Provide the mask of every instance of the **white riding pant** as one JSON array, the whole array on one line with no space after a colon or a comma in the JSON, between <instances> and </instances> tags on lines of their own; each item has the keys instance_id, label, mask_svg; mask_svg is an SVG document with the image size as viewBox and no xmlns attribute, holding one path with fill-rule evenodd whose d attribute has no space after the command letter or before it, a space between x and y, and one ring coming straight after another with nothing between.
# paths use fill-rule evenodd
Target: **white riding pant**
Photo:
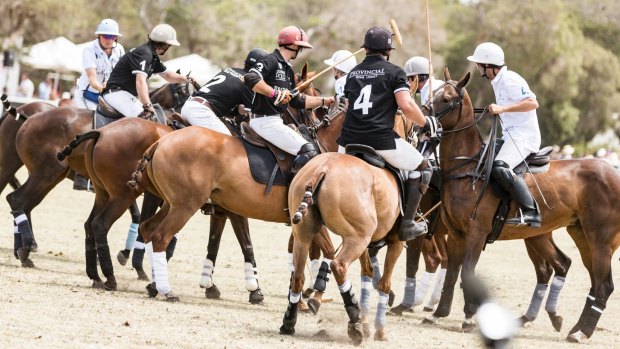
<instances>
[{"instance_id":1,"label":"white riding pant","mask_svg":"<svg viewBox=\"0 0 620 349\"><path fill-rule=\"evenodd\" d=\"M86 99L81 95L83 91L77 91L75 95L72 100L72 104L76 107L82 109L87 109L92 111L96 110L98 104L92 102Z\"/></svg>"},{"instance_id":2,"label":"white riding pant","mask_svg":"<svg viewBox=\"0 0 620 349\"><path fill-rule=\"evenodd\" d=\"M376 153L382 157L391 165L401 170L410 171L415 171L425 158L419 153L415 147L403 139L400 138L395 139L396 145L396 149L382 150L376 150ZM345 153L345 148L339 145L338 153Z\"/></svg>"},{"instance_id":3,"label":"white riding pant","mask_svg":"<svg viewBox=\"0 0 620 349\"><path fill-rule=\"evenodd\" d=\"M525 157L538 150L531 147L527 145L524 138L514 137L515 138L508 137L504 137L504 142L495 160L500 160L504 162L513 169L523 161Z\"/></svg>"},{"instance_id":4,"label":"white riding pant","mask_svg":"<svg viewBox=\"0 0 620 349\"><path fill-rule=\"evenodd\" d=\"M249 123L250 127L259 135L279 148L288 153L293 155L297 155L301 147L308 142L302 136L292 129L283 124L282 118L278 115L273 116L267 116L255 118L252 118Z\"/></svg>"},{"instance_id":5,"label":"white riding pant","mask_svg":"<svg viewBox=\"0 0 620 349\"><path fill-rule=\"evenodd\" d=\"M210 108L198 102L189 99L183 106L181 110L181 114L191 125L204 127L230 136L231 134L225 125Z\"/></svg>"},{"instance_id":6,"label":"white riding pant","mask_svg":"<svg viewBox=\"0 0 620 349\"><path fill-rule=\"evenodd\" d=\"M111 92L103 94L103 100L120 113L126 117L137 117L143 110L142 104L138 98L130 93L126 91L119 91Z\"/></svg>"}]
</instances>

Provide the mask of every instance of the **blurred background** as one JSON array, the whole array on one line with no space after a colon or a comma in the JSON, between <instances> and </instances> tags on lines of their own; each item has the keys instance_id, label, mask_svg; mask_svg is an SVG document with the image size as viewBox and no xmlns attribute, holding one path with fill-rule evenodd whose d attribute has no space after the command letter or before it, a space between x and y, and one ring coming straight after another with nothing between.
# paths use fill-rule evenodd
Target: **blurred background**
<instances>
[{"instance_id":1,"label":"blurred background","mask_svg":"<svg viewBox=\"0 0 620 349\"><path fill-rule=\"evenodd\" d=\"M119 22L122 36L118 41L128 50L146 41L146 35L154 25L165 21L176 29L181 46L170 48L162 61L193 55L177 64L185 75L192 70L192 76L204 83L223 66L240 66L250 48L262 47L270 51L276 47L275 38L282 27L295 24L305 30L314 49L305 51L292 63L298 71L306 60L311 70L320 71L327 66L322 62L339 49L358 50L367 29L373 26L388 27L390 17L396 20L404 40L403 47L392 53L391 61L401 67L409 57L416 55L428 56L425 5L423 0L292 1L274 0L251 1L233 0L5 0L0 8L0 35L3 67L0 71L0 89L15 96L21 72L26 72L35 85L34 98L40 82L50 78L53 88L50 98L60 99L64 91L70 93L75 80L79 75L81 44L95 39L94 30L101 19L112 18ZM551 0L543 1L479 0L431 0L430 5L432 59L436 78L443 78L443 66L449 66L453 78L458 79L468 72L474 73L467 88L477 108L495 102L491 86L478 75L466 59L480 42L493 41L504 48L508 68L522 74L541 103L538 112L544 145L556 145L555 157L593 156L605 158L617 165L620 141L620 3L616 0ZM50 56L60 56L52 66L46 66L32 57L34 47L49 40L66 46L44 46ZM327 94L332 94L333 78L327 74L315 83Z\"/></svg>"}]
</instances>

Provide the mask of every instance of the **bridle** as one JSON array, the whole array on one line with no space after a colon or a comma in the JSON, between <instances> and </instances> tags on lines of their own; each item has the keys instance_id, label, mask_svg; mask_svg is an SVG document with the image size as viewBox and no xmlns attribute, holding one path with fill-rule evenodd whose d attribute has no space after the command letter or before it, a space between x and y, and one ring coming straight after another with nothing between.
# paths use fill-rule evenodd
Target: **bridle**
<instances>
[{"instance_id":1,"label":"bridle","mask_svg":"<svg viewBox=\"0 0 620 349\"><path fill-rule=\"evenodd\" d=\"M189 80L184 84L168 84L168 88L171 95L173 99L172 104L172 109L179 113L181 108L190 96L189 89Z\"/></svg>"}]
</instances>

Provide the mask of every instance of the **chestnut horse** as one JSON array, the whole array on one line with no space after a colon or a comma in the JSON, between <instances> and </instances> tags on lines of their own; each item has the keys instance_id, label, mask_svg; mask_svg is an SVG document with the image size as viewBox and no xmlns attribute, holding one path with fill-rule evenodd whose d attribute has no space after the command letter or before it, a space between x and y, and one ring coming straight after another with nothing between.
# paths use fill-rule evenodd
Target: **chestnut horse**
<instances>
[{"instance_id":1,"label":"chestnut horse","mask_svg":"<svg viewBox=\"0 0 620 349\"><path fill-rule=\"evenodd\" d=\"M22 238L22 247L18 250L19 258L23 266L34 266L29 257L32 241L32 232L28 217L32 209L38 205L48 193L52 189L72 170L87 177L83 156L84 147L77 148L71 161L59 162L56 158L56 153L77 135L92 129L94 112L70 107L60 107L36 114L26 120L18 131L15 145L20 158L28 169L29 177L25 183L6 197L8 201L17 226ZM152 93L152 101L159 104L166 109L180 107L191 93L187 84L167 84Z\"/></svg>"},{"instance_id":2,"label":"chestnut horse","mask_svg":"<svg viewBox=\"0 0 620 349\"><path fill-rule=\"evenodd\" d=\"M591 288L579 320L569 333L567 340L573 342L582 342L591 336L613 290L611 270L611 256L620 244L620 217L614 212L620 204L620 173L605 161L594 159L552 160L548 172L533 174L527 174L525 178L540 206L543 224L541 228L504 227L499 239L529 239L565 227L579 249L582 260L590 275ZM475 172L476 162L469 160L480 154L483 144L479 130L474 127L477 123L471 101L465 89L470 77L469 72L459 81L453 81L446 67L444 74L447 82L441 91L436 94L433 101L434 108L441 116L440 120L444 131L441 139L440 164L444 176L453 176L459 178L444 181L442 197L444 221L452 228L448 242L448 270L440 302L432 320L449 315L456 281L461 268L461 278L465 281L472 277L500 199L490 190L483 193L475 219L470 219L479 195L472 188L471 179L458 175ZM468 290L464 288L466 319L470 320L476 310ZM513 202L509 213L514 215L517 208Z\"/></svg>"}]
</instances>

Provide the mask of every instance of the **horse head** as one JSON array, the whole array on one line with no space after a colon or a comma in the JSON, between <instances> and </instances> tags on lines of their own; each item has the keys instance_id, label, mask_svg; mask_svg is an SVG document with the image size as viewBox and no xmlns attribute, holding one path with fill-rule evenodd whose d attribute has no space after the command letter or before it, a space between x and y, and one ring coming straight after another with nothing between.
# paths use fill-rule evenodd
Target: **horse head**
<instances>
[{"instance_id":1,"label":"horse head","mask_svg":"<svg viewBox=\"0 0 620 349\"><path fill-rule=\"evenodd\" d=\"M151 93L151 99L154 103L158 103L165 109L172 109L179 113L181 108L194 91L200 88L199 84L192 80L191 85L189 81L184 83L168 83L157 89Z\"/></svg>"},{"instance_id":2,"label":"horse head","mask_svg":"<svg viewBox=\"0 0 620 349\"><path fill-rule=\"evenodd\" d=\"M449 133L453 132L469 123L473 122L473 108L469 97L465 87L469 81L471 75L469 72L459 81L452 80L447 66L444 70L445 83L439 88L434 93L432 101L432 110L435 116L441 124L445 133ZM425 114L431 113L431 101L429 100L423 107Z\"/></svg>"}]
</instances>

